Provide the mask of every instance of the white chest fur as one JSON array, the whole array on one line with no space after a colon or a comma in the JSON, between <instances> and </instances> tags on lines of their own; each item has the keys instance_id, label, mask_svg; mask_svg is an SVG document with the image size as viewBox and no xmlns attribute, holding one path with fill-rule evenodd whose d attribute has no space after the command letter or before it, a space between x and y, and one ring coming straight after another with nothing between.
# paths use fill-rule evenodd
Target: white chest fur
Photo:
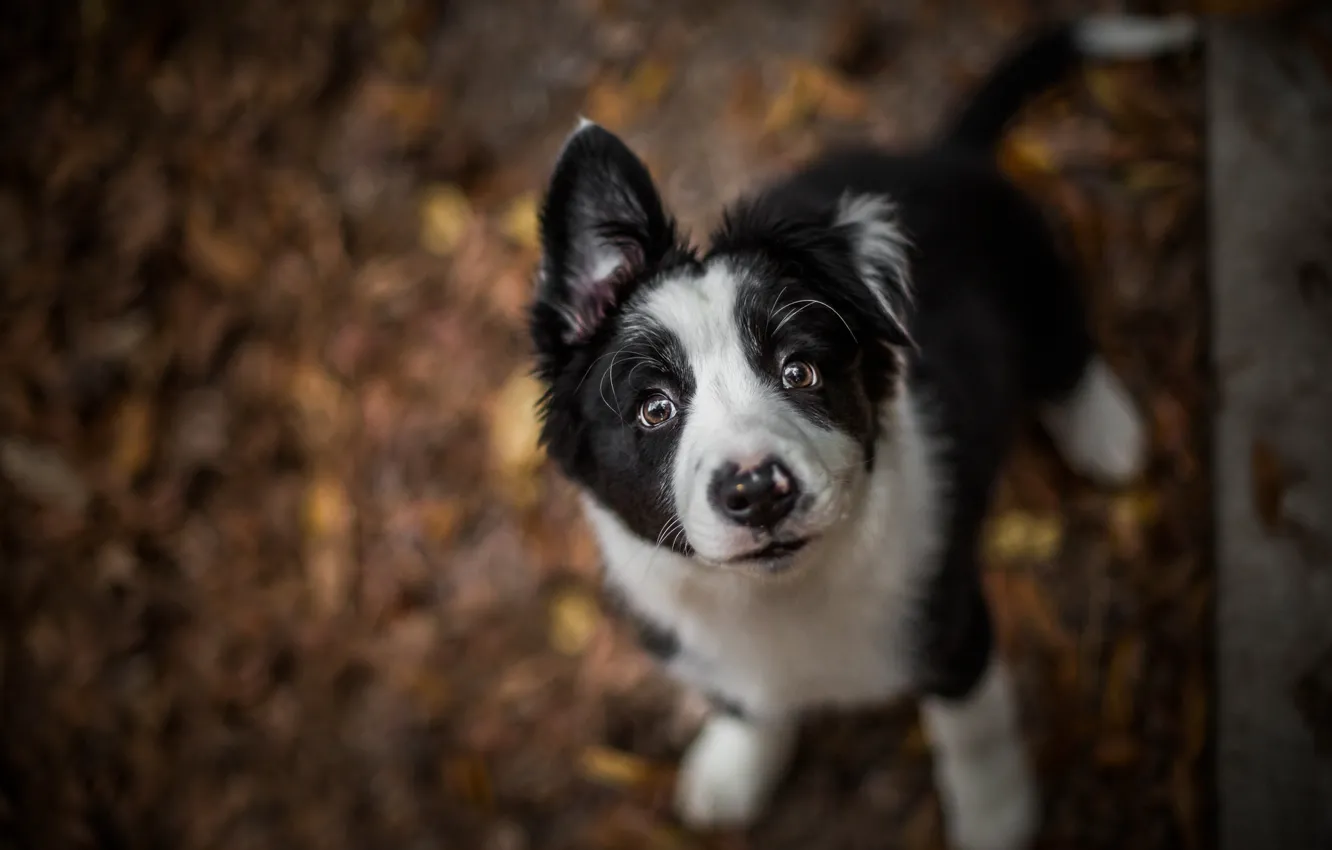
<instances>
[{"instance_id":1,"label":"white chest fur","mask_svg":"<svg viewBox=\"0 0 1332 850\"><path fill-rule=\"evenodd\" d=\"M791 581L764 581L699 564L634 536L607 510L588 497L586 510L600 541L610 577L640 614L677 635L682 650L668 662L672 673L705 692L737 701L748 713L782 715L810 707L884 700L902 693L910 684L911 627L923 578L928 577L936 555L938 498L913 409L899 403L894 438L880 446L879 460L853 513L835 532L810 545L799 557L810 561Z\"/></svg>"}]
</instances>

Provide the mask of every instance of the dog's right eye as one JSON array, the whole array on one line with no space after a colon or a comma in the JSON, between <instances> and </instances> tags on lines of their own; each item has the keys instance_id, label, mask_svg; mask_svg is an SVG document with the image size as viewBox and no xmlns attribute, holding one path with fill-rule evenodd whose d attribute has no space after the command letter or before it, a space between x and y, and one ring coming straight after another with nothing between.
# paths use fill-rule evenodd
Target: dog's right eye
<instances>
[{"instance_id":1,"label":"dog's right eye","mask_svg":"<svg viewBox=\"0 0 1332 850\"><path fill-rule=\"evenodd\" d=\"M664 394L656 393L647 398L639 407L638 420L643 427L650 429L659 427L674 417L676 413L676 408L673 402Z\"/></svg>"}]
</instances>

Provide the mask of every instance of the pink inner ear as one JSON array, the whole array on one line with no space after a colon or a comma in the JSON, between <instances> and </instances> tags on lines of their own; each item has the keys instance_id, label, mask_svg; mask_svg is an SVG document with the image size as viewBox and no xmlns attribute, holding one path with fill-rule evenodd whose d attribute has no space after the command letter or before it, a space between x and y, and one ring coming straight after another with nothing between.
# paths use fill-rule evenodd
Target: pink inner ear
<instances>
[{"instance_id":1,"label":"pink inner ear","mask_svg":"<svg viewBox=\"0 0 1332 850\"><path fill-rule=\"evenodd\" d=\"M578 298L572 313L570 326L566 336L566 341L572 343L585 342L594 334L615 302L616 287L613 282L619 275L614 274L591 285Z\"/></svg>"},{"instance_id":2,"label":"pink inner ear","mask_svg":"<svg viewBox=\"0 0 1332 850\"><path fill-rule=\"evenodd\" d=\"M570 325L566 335L566 342L573 343L585 342L598 330L609 311L617 304L619 297L643 263L643 253L640 246L630 241L614 244L615 253L603 258L604 265L598 270L602 273L576 286L570 317Z\"/></svg>"}]
</instances>

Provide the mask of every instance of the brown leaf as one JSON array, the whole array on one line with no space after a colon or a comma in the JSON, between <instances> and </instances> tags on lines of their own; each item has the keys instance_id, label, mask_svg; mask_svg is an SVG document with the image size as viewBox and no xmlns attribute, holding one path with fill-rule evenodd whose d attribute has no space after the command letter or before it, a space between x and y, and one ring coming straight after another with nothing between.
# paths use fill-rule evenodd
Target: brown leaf
<instances>
[{"instance_id":1,"label":"brown leaf","mask_svg":"<svg viewBox=\"0 0 1332 850\"><path fill-rule=\"evenodd\" d=\"M127 484L141 471L151 455L155 438L153 412L149 402L143 397L135 396L124 401L116 413L114 425L114 439L111 457L111 466L117 480L123 485Z\"/></svg>"},{"instance_id":2,"label":"brown leaf","mask_svg":"<svg viewBox=\"0 0 1332 850\"><path fill-rule=\"evenodd\" d=\"M935 797L929 796L921 800L911 813L899 832L902 847L906 850L935 850L942 846L942 834L939 807Z\"/></svg>"},{"instance_id":3,"label":"brown leaf","mask_svg":"<svg viewBox=\"0 0 1332 850\"><path fill-rule=\"evenodd\" d=\"M999 159L1000 167L1007 175L1020 182L1033 179L1046 178L1057 173L1057 166L1052 152L1045 140L1030 132L1019 127L1006 134L1000 146Z\"/></svg>"},{"instance_id":4,"label":"brown leaf","mask_svg":"<svg viewBox=\"0 0 1332 850\"><path fill-rule=\"evenodd\" d=\"M1141 748L1138 742L1132 737L1126 734L1116 734L1097 740L1095 747L1095 759L1099 765L1111 768L1120 768L1129 766L1137 762L1141 753Z\"/></svg>"},{"instance_id":5,"label":"brown leaf","mask_svg":"<svg viewBox=\"0 0 1332 850\"><path fill-rule=\"evenodd\" d=\"M1141 636L1131 631L1121 637L1116 643L1112 651L1106 674L1102 700L1101 720L1104 729L1115 734L1126 734L1133 726L1136 710L1136 693L1141 671L1143 644Z\"/></svg>"},{"instance_id":6,"label":"brown leaf","mask_svg":"<svg viewBox=\"0 0 1332 850\"><path fill-rule=\"evenodd\" d=\"M195 202L190 205L185 221L184 233L185 253L192 267L201 275L228 290L253 282L260 268L260 257L236 234L219 229L214 222L214 213L202 202Z\"/></svg>"},{"instance_id":7,"label":"brown leaf","mask_svg":"<svg viewBox=\"0 0 1332 850\"><path fill-rule=\"evenodd\" d=\"M603 746L594 745L585 748L580 756L579 765L580 773L590 780L613 787L630 788L641 786L649 781L660 767L645 759L633 754Z\"/></svg>"},{"instance_id":8,"label":"brown leaf","mask_svg":"<svg viewBox=\"0 0 1332 850\"><path fill-rule=\"evenodd\" d=\"M1192 672L1185 678L1182 696L1183 702L1181 716L1183 746L1181 750L1182 757L1192 764L1202 755L1209 737L1209 691L1203 676L1197 672Z\"/></svg>"},{"instance_id":9,"label":"brown leaf","mask_svg":"<svg viewBox=\"0 0 1332 850\"><path fill-rule=\"evenodd\" d=\"M1290 482L1279 457L1269 444L1261 439L1255 439L1251 447L1250 466L1252 500L1255 512L1266 531L1274 534L1281 526L1282 501Z\"/></svg>"},{"instance_id":10,"label":"brown leaf","mask_svg":"<svg viewBox=\"0 0 1332 850\"><path fill-rule=\"evenodd\" d=\"M1076 657L1077 643L1061 621L1055 605L1046 592L1035 579L1024 573L1015 573L1008 576L1006 583L1007 587L1006 601L1013 608L1011 615L1039 640L1041 644L1066 658Z\"/></svg>"},{"instance_id":11,"label":"brown leaf","mask_svg":"<svg viewBox=\"0 0 1332 850\"><path fill-rule=\"evenodd\" d=\"M322 615L331 615L342 611L349 600L353 577L353 558L351 534L354 511L347 492L340 479L329 470L317 470L306 488L303 511L303 521L306 545L306 581L315 610Z\"/></svg>"},{"instance_id":12,"label":"brown leaf","mask_svg":"<svg viewBox=\"0 0 1332 850\"><path fill-rule=\"evenodd\" d=\"M1144 530L1155 523L1161 512L1160 499L1156 493L1148 491L1121 493L1110 502L1108 524L1112 543L1116 553L1123 558L1130 559L1138 557L1145 549Z\"/></svg>"},{"instance_id":13,"label":"brown leaf","mask_svg":"<svg viewBox=\"0 0 1332 850\"><path fill-rule=\"evenodd\" d=\"M40 504L62 509L72 514L81 514L87 506L90 496L89 488L81 476L52 448L36 445L17 438L5 438L0 443L0 471L22 495Z\"/></svg>"},{"instance_id":14,"label":"brown leaf","mask_svg":"<svg viewBox=\"0 0 1332 850\"><path fill-rule=\"evenodd\" d=\"M494 793L490 773L484 760L477 756L463 756L451 760L445 765L444 772L445 784L462 800L480 811L489 812L494 809Z\"/></svg>"}]
</instances>

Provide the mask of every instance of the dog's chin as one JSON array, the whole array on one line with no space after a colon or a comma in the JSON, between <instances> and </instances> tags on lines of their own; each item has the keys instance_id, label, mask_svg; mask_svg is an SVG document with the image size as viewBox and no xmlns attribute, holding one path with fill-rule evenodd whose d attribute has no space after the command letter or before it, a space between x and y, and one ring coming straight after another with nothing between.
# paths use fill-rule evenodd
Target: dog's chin
<instances>
[{"instance_id":1,"label":"dog's chin","mask_svg":"<svg viewBox=\"0 0 1332 850\"><path fill-rule=\"evenodd\" d=\"M772 542L754 549L723 557L702 559L709 566L723 571L766 581L788 580L802 574L811 560L800 557L806 550L812 539L807 537L796 540Z\"/></svg>"}]
</instances>

